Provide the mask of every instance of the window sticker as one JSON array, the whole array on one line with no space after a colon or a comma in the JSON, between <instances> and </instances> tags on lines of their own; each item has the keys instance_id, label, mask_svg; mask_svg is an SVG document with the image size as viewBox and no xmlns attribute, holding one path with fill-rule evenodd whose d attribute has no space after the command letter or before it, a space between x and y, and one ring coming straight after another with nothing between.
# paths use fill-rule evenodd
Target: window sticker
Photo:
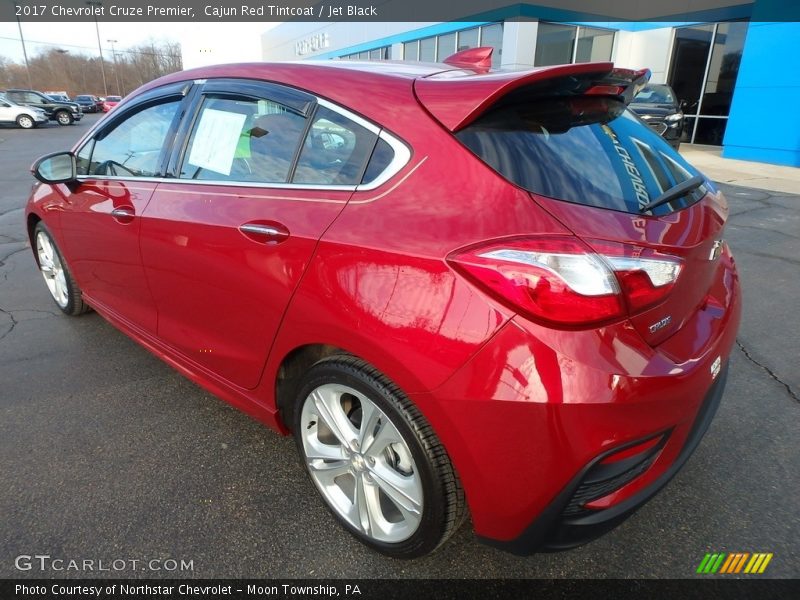
<instances>
[{"instance_id":1,"label":"window sticker","mask_svg":"<svg viewBox=\"0 0 800 600\"><path fill-rule=\"evenodd\" d=\"M191 165L211 170L229 176L240 138L246 115L211 109L205 109L195 134L190 155L188 161Z\"/></svg>"}]
</instances>

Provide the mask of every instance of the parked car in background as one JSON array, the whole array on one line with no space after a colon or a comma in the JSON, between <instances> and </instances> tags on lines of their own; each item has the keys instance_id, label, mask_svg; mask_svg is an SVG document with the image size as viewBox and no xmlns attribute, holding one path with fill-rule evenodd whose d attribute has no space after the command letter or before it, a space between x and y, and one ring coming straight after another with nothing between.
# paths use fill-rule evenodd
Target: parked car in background
<instances>
[{"instance_id":1,"label":"parked car in background","mask_svg":"<svg viewBox=\"0 0 800 600\"><path fill-rule=\"evenodd\" d=\"M56 101L39 91L22 89L10 89L5 92L6 97L20 105L34 107L43 110L50 120L56 121L61 125L69 125L82 119L84 113L77 103Z\"/></svg>"},{"instance_id":2,"label":"parked car in background","mask_svg":"<svg viewBox=\"0 0 800 600\"><path fill-rule=\"evenodd\" d=\"M56 94L44 94L47 96L51 99L58 102L62 102L69 103L73 101L66 95Z\"/></svg>"},{"instance_id":3,"label":"parked car in background","mask_svg":"<svg viewBox=\"0 0 800 600\"><path fill-rule=\"evenodd\" d=\"M48 291L63 314L78 315L91 308L193 380L283 433L293 433L302 462L326 506L347 531L376 551L402 558L421 556L439 547L469 517L481 540L516 553L572 547L600 535L625 519L668 483L698 446L720 403L741 314L740 286L733 258L722 238L729 209L722 193L625 106L650 73L616 69L609 63L574 64L506 72L491 72L491 47L461 51L440 64L341 61L229 64L175 73L141 86L69 151L44 156L32 167L37 180L25 210L29 240Z\"/></svg>"},{"instance_id":4,"label":"parked car in background","mask_svg":"<svg viewBox=\"0 0 800 600\"><path fill-rule=\"evenodd\" d=\"M102 108L103 112L108 112L118 105L118 103L121 102L122 98L121 96L108 96L103 103L103 107Z\"/></svg>"},{"instance_id":5,"label":"parked car in background","mask_svg":"<svg viewBox=\"0 0 800 600\"><path fill-rule=\"evenodd\" d=\"M14 123L24 129L30 129L49 121L45 112L41 109L17 104L4 96L0 93L0 123Z\"/></svg>"},{"instance_id":6,"label":"parked car in background","mask_svg":"<svg viewBox=\"0 0 800 600\"><path fill-rule=\"evenodd\" d=\"M75 103L79 104L85 113L95 113L102 109L102 104L97 97L90 95L78 95L75 99Z\"/></svg>"},{"instance_id":7,"label":"parked car in background","mask_svg":"<svg viewBox=\"0 0 800 600\"><path fill-rule=\"evenodd\" d=\"M670 86L665 84L647 84L635 97L630 105L630 109L634 112L669 143L676 151L680 145L684 121L684 115L674 92Z\"/></svg>"}]
</instances>

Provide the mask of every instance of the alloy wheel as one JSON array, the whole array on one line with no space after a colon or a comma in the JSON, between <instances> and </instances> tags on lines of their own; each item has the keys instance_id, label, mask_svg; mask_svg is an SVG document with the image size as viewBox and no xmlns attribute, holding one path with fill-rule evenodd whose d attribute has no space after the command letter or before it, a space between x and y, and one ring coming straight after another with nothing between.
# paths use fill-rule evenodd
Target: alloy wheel
<instances>
[{"instance_id":1,"label":"alloy wheel","mask_svg":"<svg viewBox=\"0 0 800 600\"><path fill-rule=\"evenodd\" d=\"M45 232L39 231L36 237L37 254L39 261L39 265L46 284L52 296L58 305L62 309L66 308L69 300L66 276L62 263L51 241Z\"/></svg>"},{"instance_id":2,"label":"alloy wheel","mask_svg":"<svg viewBox=\"0 0 800 600\"><path fill-rule=\"evenodd\" d=\"M310 475L330 507L349 524L368 538L380 542L397 543L412 537L421 523L423 507L423 488L420 473L405 440L387 415L368 397L349 386L338 384L325 384L314 389L304 401L300 422L304 456Z\"/></svg>"}]
</instances>

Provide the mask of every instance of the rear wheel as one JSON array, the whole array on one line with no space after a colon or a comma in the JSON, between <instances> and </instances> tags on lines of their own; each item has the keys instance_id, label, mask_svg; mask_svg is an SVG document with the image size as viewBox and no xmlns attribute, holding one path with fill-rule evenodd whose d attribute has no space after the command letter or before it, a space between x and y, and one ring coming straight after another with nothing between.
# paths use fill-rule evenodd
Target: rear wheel
<instances>
[{"instance_id":1,"label":"rear wheel","mask_svg":"<svg viewBox=\"0 0 800 600\"><path fill-rule=\"evenodd\" d=\"M462 489L445 450L420 412L394 384L365 362L350 356L335 356L321 360L309 370L299 391L294 417L294 431L298 449L309 474L328 507L341 524L360 541L384 554L398 558L413 558L432 552L448 539L462 523L465 515L465 502Z\"/></svg>"},{"instance_id":2,"label":"rear wheel","mask_svg":"<svg viewBox=\"0 0 800 600\"><path fill-rule=\"evenodd\" d=\"M24 129L30 129L36 126L35 120L28 115L19 115L16 120L18 126Z\"/></svg>"},{"instance_id":3,"label":"rear wheel","mask_svg":"<svg viewBox=\"0 0 800 600\"><path fill-rule=\"evenodd\" d=\"M72 124L74 120L73 116L67 111L62 110L57 112L56 115L57 122L61 125L64 126Z\"/></svg>"},{"instance_id":4,"label":"rear wheel","mask_svg":"<svg viewBox=\"0 0 800 600\"><path fill-rule=\"evenodd\" d=\"M57 305L65 314L73 316L83 314L89 310L89 306L83 301L81 291L77 284L74 280L49 231L43 222L39 222L34 231L37 262L51 296Z\"/></svg>"}]
</instances>

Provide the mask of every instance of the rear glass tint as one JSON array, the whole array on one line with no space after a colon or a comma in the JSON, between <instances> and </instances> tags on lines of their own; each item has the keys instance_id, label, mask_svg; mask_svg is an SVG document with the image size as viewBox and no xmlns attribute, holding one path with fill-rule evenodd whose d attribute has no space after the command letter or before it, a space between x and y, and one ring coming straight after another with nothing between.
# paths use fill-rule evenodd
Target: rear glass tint
<instances>
[{"instance_id":1,"label":"rear glass tint","mask_svg":"<svg viewBox=\"0 0 800 600\"><path fill-rule=\"evenodd\" d=\"M620 102L607 98L576 96L543 99L494 109L457 134L458 139L480 158L509 181L537 194L571 202L639 214L641 209L668 189L698 174L682 157ZM701 198L705 192L702 187L653 210L653 214L665 214L685 207Z\"/></svg>"}]
</instances>

